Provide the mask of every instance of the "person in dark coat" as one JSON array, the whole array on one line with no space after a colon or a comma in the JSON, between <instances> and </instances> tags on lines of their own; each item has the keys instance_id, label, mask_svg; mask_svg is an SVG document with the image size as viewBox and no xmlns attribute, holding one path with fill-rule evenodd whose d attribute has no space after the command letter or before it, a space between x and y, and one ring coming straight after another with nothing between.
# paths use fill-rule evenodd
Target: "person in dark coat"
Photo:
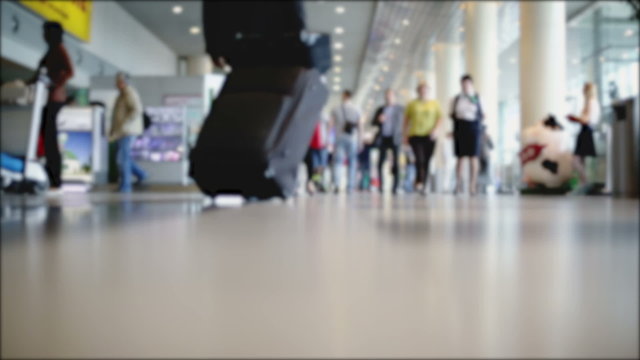
<instances>
[{"instance_id":1,"label":"person in dark coat","mask_svg":"<svg viewBox=\"0 0 640 360\"><path fill-rule=\"evenodd\" d=\"M66 83L73 75L73 66L69 55L63 44L63 28L59 22L45 22L43 26L43 35L48 47L47 51L40 61L36 72L28 83L33 83L38 79L41 69L46 69L46 74L50 81L48 92L47 104L43 110L40 135L43 140L46 163L46 169L50 183L50 189L55 191L61 187L62 158L58 141L57 118L59 112L67 101Z\"/></svg>"},{"instance_id":2,"label":"person in dark coat","mask_svg":"<svg viewBox=\"0 0 640 360\"><path fill-rule=\"evenodd\" d=\"M392 89L388 89L385 94L385 104L377 109L373 118L372 125L377 128L376 140L373 142L378 148L380 153L378 162L379 190L382 194L384 187L384 175L383 168L389 149L392 153L392 171L394 179L392 189L393 194L397 194L398 184L400 179L399 158L403 134L403 122L404 108L400 105L395 103L395 95Z\"/></svg>"},{"instance_id":3,"label":"person in dark coat","mask_svg":"<svg viewBox=\"0 0 640 360\"><path fill-rule=\"evenodd\" d=\"M470 164L470 177L469 190L471 195L475 194L477 190L477 182L479 167L479 158L481 150L482 123L484 119L484 113L480 99L473 86L473 78L469 75L464 75L461 80L462 92L454 98L450 116L454 122L454 151L457 158L456 169L457 182L455 192L458 193L462 192L462 182L463 160L468 160Z\"/></svg>"}]
</instances>

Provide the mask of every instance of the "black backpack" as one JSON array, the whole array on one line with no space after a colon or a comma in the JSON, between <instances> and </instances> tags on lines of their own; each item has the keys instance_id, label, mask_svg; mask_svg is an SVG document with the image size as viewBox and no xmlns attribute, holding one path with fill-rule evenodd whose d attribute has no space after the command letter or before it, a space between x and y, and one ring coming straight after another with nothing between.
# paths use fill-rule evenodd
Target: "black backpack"
<instances>
[{"instance_id":1,"label":"black backpack","mask_svg":"<svg viewBox=\"0 0 640 360\"><path fill-rule=\"evenodd\" d=\"M146 111L143 111L143 128L145 131L151 126L152 122L151 118Z\"/></svg>"}]
</instances>

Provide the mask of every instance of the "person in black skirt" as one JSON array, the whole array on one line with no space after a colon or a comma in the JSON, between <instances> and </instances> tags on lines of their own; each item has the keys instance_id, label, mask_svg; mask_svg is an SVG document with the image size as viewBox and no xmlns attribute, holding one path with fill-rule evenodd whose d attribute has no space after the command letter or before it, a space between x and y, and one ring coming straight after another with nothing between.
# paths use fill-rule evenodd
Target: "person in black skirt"
<instances>
[{"instance_id":1,"label":"person in black skirt","mask_svg":"<svg viewBox=\"0 0 640 360\"><path fill-rule=\"evenodd\" d=\"M600 107L597 98L597 90L595 84L588 82L584 85L583 91L584 97L584 103L582 111L579 116L569 115L568 119L581 125L581 129L578 135L574 153L573 166L579 175L581 185L586 185L587 179L585 168L585 157L596 157L595 143L594 143L592 126L598 122L600 117Z\"/></svg>"},{"instance_id":2,"label":"person in black skirt","mask_svg":"<svg viewBox=\"0 0 640 360\"><path fill-rule=\"evenodd\" d=\"M481 150L482 123L484 119L484 115L480 99L473 86L473 80L471 76L467 74L461 78L462 93L455 97L451 109L451 117L454 122L453 132L454 142L454 151L457 158L456 169L456 179L457 177L455 192L456 194L462 192L463 163L465 159L470 163L470 177L469 190L471 195L475 195L477 188L477 182L479 167L479 158Z\"/></svg>"}]
</instances>

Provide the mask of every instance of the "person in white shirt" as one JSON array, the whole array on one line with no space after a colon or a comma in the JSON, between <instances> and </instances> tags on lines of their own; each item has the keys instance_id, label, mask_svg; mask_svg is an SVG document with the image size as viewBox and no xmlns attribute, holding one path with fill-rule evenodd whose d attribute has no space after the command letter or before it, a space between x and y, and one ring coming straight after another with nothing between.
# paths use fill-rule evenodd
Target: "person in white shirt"
<instances>
[{"instance_id":1,"label":"person in white shirt","mask_svg":"<svg viewBox=\"0 0 640 360\"><path fill-rule=\"evenodd\" d=\"M581 185L587 184L587 178L585 168L585 157L595 157L596 153L592 127L599 121L600 115L600 107L597 98L597 89L595 84L588 82L584 86L583 90L584 98L584 104L580 116L570 116L571 119L577 122L581 125L581 130L578 136L574 153L573 166L579 175Z\"/></svg>"},{"instance_id":2,"label":"person in white shirt","mask_svg":"<svg viewBox=\"0 0 640 360\"><path fill-rule=\"evenodd\" d=\"M347 191L350 192L354 190L356 182L357 170L357 158L360 141L359 137L362 133L362 116L360 110L351 103L352 92L348 90L344 90L342 97L342 102L331 111L331 126L335 132L335 141L333 162L334 172L334 185L336 194L339 190L339 186L344 162L346 156L348 162L348 180Z\"/></svg>"},{"instance_id":3,"label":"person in white shirt","mask_svg":"<svg viewBox=\"0 0 640 360\"><path fill-rule=\"evenodd\" d=\"M475 195L477 188L477 182L479 167L479 158L481 150L482 123L484 119L484 115L480 99L473 86L473 78L469 75L464 75L461 80L462 93L455 97L451 108L451 117L454 122L454 148L457 159L456 168L456 175L457 179L455 193L462 193L462 180L463 162L466 158L470 164L470 177L469 190L471 195Z\"/></svg>"}]
</instances>

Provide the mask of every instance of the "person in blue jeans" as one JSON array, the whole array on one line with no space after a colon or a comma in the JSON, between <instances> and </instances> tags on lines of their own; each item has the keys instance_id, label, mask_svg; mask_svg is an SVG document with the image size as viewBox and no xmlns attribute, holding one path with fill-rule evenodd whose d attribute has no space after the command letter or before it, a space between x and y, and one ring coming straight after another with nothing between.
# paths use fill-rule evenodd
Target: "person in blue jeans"
<instances>
[{"instance_id":1,"label":"person in blue jeans","mask_svg":"<svg viewBox=\"0 0 640 360\"><path fill-rule=\"evenodd\" d=\"M353 191L356 184L358 151L361 141L360 137L362 133L362 116L360 111L351 101L352 93L348 90L344 90L342 97L342 102L334 108L331 114L331 121L332 127L335 132L334 161L334 189L337 194L339 191L339 186L345 159L348 160L348 179L347 192Z\"/></svg>"},{"instance_id":2,"label":"person in blue jeans","mask_svg":"<svg viewBox=\"0 0 640 360\"><path fill-rule=\"evenodd\" d=\"M143 119L143 110L140 98L137 92L130 84L129 76L125 73L120 72L116 76L116 87L120 90L114 106L112 124L110 134L110 141L117 141L118 147L118 154L117 158L120 170L120 185L118 190L121 192L131 192L132 188L132 174L137 178L137 184L142 183L147 177L145 172L136 164L131 155L131 148L136 138L143 133L144 128Z\"/></svg>"}]
</instances>

